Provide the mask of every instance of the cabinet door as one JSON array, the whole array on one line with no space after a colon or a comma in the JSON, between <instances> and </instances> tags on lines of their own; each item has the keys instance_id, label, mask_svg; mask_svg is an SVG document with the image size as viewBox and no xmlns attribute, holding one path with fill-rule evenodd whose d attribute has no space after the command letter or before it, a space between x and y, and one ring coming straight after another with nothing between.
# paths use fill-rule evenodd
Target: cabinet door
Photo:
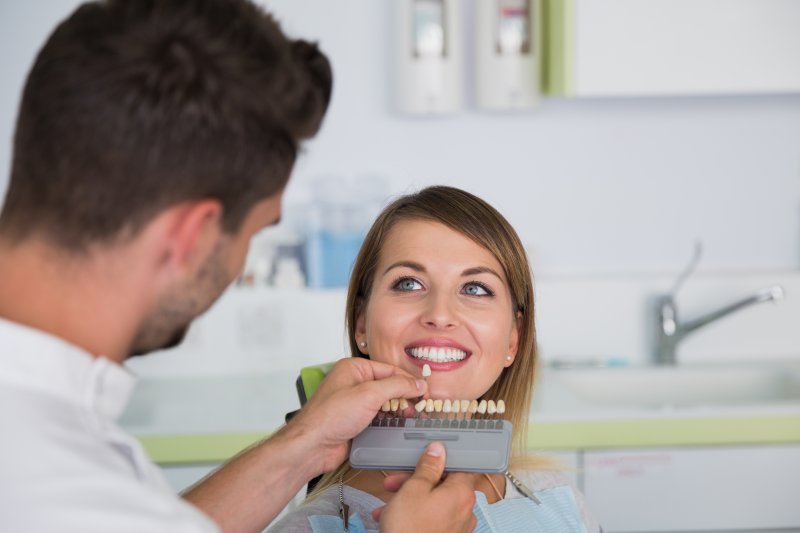
<instances>
[{"instance_id":1,"label":"cabinet door","mask_svg":"<svg viewBox=\"0 0 800 533\"><path fill-rule=\"evenodd\" d=\"M758 530L800 527L800 446L773 446L769 447L752 447L593 452L585 453L585 494L590 507L608 532L707 530Z\"/></svg>"},{"instance_id":2,"label":"cabinet door","mask_svg":"<svg viewBox=\"0 0 800 533\"><path fill-rule=\"evenodd\" d=\"M548 12L550 31L548 73L549 93L580 96L679 95L706 94L783 93L800 91L800 5L797 0L550 0Z\"/></svg>"}]
</instances>

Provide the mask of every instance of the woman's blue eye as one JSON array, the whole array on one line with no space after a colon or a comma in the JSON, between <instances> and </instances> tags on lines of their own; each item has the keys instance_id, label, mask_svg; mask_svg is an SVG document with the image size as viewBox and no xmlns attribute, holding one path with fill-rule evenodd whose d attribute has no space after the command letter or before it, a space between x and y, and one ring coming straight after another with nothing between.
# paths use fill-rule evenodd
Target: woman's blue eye
<instances>
[{"instance_id":1,"label":"woman's blue eye","mask_svg":"<svg viewBox=\"0 0 800 533\"><path fill-rule=\"evenodd\" d=\"M394 288L401 291L411 291L418 290L422 288L421 284L416 280L412 278L402 278L395 283Z\"/></svg>"},{"instance_id":2,"label":"woman's blue eye","mask_svg":"<svg viewBox=\"0 0 800 533\"><path fill-rule=\"evenodd\" d=\"M465 284L463 290L465 294L472 296L492 296L493 294L487 287L480 283L476 282L472 282Z\"/></svg>"}]
</instances>

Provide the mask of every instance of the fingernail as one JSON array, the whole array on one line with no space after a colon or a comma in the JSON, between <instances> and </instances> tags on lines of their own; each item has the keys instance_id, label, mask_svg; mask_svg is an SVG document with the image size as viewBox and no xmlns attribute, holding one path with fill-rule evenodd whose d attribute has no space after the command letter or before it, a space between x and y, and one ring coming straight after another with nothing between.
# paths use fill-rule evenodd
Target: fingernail
<instances>
[{"instance_id":1,"label":"fingernail","mask_svg":"<svg viewBox=\"0 0 800 533\"><path fill-rule=\"evenodd\" d=\"M421 392L425 389L426 385L426 382L423 380L417 379L416 382L416 386L418 391Z\"/></svg>"},{"instance_id":2,"label":"fingernail","mask_svg":"<svg viewBox=\"0 0 800 533\"><path fill-rule=\"evenodd\" d=\"M443 445L439 442L433 442L429 444L425 454L435 457L440 457L443 452Z\"/></svg>"}]
</instances>

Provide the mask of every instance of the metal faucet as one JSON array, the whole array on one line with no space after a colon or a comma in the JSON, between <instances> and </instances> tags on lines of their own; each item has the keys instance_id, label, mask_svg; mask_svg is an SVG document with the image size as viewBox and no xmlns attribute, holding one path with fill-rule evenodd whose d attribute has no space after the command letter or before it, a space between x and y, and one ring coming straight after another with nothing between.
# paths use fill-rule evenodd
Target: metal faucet
<instances>
[{"instance_id":1,"label":"metal faucet","mask_svg":"<svg viewBox=\"0 0 800 533\"><path fill-rule=\"evenodd\" d=\"M674 298L677 291L685 280L693 271L696 267L702 252L702 246L698 243L691 263L678 279L670 293L658 297L656 301L656 308L657 322L655 348L655 363L661 365L676 365L676 349L678 345L686 336L708 324L716 321L739 310L762 302L779 301L784 298L784 289L777 285L759 290L755 294L715 310L692 320L683 322L679 320L677 308Z\"/></svg>"}]
</instances>

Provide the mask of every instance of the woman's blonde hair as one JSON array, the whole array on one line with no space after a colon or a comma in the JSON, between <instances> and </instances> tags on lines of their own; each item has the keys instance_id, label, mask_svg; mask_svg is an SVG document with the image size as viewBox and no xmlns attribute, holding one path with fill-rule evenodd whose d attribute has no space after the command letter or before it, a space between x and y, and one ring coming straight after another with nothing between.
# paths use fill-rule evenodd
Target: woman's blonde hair
<instances>
[{"instance_id":1,"label":"woman's blonde hair","mask_svg":"<svg viewBox=\"0 0 800 533\"><path fill-rule=\"evenodd\" d=\"M347 293L345 323L352 356L369 357L360 353L355 338L355 328L358 317L366 309L382 247L391 229L401 221L422 220L440 223L469 238L492 254L502 266L510 291L514 308L510 310L518 319L518 350L513 364L503 370L498 378L481 398L490 399L503 399L506 404L506 417L514 426L514 463L525 463L527 425L537 362L536 336L535 332L533 280L526 252L515 230L499 212L477 196L457 188L445 186L434 186L399 198L386 207L377 218L367 234L354 264ZM350 469L346 461L342 466L322 478L310 496L314 496L337 481L339 476Z\"/></svg>"}]
</instances>

